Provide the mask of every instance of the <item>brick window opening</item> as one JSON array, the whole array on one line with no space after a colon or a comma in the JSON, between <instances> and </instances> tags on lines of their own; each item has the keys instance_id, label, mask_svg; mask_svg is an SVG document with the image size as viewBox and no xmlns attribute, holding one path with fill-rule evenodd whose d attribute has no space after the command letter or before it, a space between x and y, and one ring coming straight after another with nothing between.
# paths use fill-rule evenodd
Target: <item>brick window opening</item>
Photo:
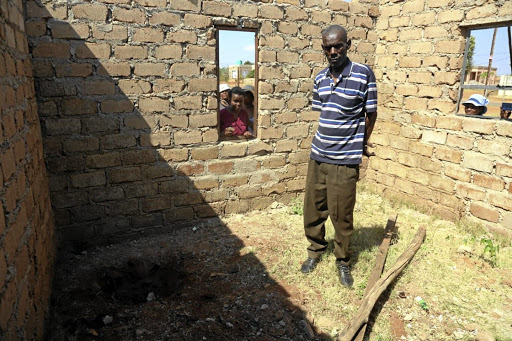
<instances>
[{"instance_id":1,"label":"brick window opening","mask_svg":"<svg viewBox=\"0 0 512 341\"><path fill-rule=\"evenodd\" d=\"M457 114L466 115L482 118L512 119L512 115L507 117L512 106L512 73L511 69L512 61L512 27L508 24L495 24L470 28L466 44L457 108ZM474 95L484 96L488 102L483 114L474 114L474 111L467 111L463 103L469 100ZM486 101L477 96L475 98L481 105Z\"/></svg>"},{"instance_id":2,"label":"brick window opening","mask_svg":"<svg viewBox=\"0 0 512 341\"><path fill-rule=\"evenodd\" d=\"M218 86L217 96L218 100L218 127L220 140L246 140L256 137L257 130L258 114L257 106L258 92L257 86L258 82L257 40L256 31L252 30L240 30L233 28L217 28L217 54ZM231 93L231 102L224 97ZM234 90L235 86L242 89L240 94L240 89ZM239 102L243 99L243 105Z\"/></svg>"}]
</instances>

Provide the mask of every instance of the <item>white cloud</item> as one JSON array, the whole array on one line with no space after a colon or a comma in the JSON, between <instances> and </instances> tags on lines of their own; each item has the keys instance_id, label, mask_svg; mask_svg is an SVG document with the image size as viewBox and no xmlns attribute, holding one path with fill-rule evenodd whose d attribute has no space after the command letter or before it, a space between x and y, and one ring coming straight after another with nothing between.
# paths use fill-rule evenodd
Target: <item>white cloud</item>
<instances>
[{"instance_id":1,"label":"white cloud","mask_svg":"<svg viewBox=\"0 0 512 341\"><path fill-rule=\"evenodd\" d=\"M255 47L254 44L250 44L252 45L246 45L244 48L245 51L255 51Z\"/></svg>"}]
</instances>

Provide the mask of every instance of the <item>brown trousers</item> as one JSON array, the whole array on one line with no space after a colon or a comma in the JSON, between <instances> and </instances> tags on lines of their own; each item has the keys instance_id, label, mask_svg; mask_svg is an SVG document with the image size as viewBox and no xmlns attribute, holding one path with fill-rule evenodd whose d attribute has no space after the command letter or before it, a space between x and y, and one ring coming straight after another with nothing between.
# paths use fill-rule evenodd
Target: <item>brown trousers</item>
<instances>
[{"instance_id":1,"label":"brown trousers","mask_svg":"<svg viewBox=\"0 0 512 341\"><path fill-rule=\"evenodd\" d=\"M356 198L356 186L359 176L359 165L336 165L309 160L304 203L304 222L305 234L310 244L308 248L308 256L312 258L319 257L326 249L328 244L325 238L325 222L329 216L335 229L334 246L334 254L337 259L348 260L350 256L349 249L350 241L353 229L353 214Z\"/></svg>"}]
</instances>

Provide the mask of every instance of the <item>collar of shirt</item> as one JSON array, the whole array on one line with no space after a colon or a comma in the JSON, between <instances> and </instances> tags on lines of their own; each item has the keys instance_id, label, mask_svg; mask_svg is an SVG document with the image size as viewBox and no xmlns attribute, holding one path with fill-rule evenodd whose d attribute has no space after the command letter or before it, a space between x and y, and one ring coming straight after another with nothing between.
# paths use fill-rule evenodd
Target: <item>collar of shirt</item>
<instances>
[{"instance_id":1,"label":"collar of shirt","mask_svg":"<svg viewBox=\"0 0 512 341\"><path fill-rule=\"evenodd\" d=\"M334 87L341 81L343 77L349 77L352 71L352 68L353 64L347 56L347 61L336 81L333 85L333 80L331 74L331 68L329 67L326 73L326 77L331 80L331 86Z\"/></svg>"}]
</instances>

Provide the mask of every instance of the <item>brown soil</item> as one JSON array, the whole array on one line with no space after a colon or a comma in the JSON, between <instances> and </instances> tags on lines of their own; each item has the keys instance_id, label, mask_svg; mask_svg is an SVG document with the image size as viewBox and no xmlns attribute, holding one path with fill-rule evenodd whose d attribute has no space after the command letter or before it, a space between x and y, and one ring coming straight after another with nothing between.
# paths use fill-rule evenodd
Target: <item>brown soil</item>
<instances>
[{"instance_id":1,"label":"brown soil","mask_svg":"<svg viewBox=\"0 0 512 341\"><path fill-rule=\"evenodd\" d=\"M78 254L66 254L58 265L54 284L52 314L47 338L51 340L303 340L310 339L311 325L304 316L305 311L294 303L301 300L301 293L291 287L278 283L268 275L265 265L252 253L241 250L244 246L268 244L270 240L260 239L243 233L243 223L233 224L229 228L220 222L217 226L190 227L170 234L84 251ZM315 339L322 339L322 333L318 330Z\"/></svg>"}]
</instances>

